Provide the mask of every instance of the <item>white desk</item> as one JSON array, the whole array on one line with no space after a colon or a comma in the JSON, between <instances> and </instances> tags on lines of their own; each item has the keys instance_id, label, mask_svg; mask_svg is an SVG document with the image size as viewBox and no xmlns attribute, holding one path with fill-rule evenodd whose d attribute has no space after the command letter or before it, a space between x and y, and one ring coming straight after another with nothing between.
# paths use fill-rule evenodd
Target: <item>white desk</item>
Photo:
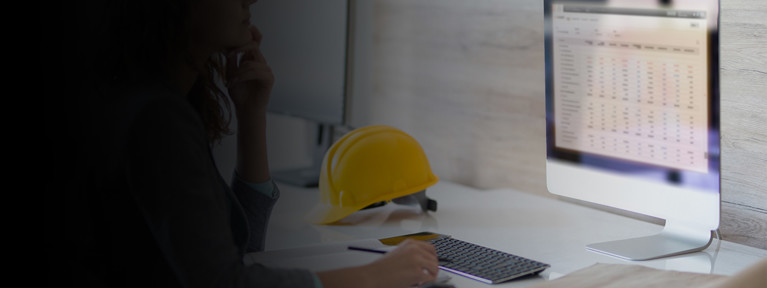
<instances>
[{"instance_id":1,"label":"white desk","mask_svg":"<svg viewBox=\"0 0 767 288\"><path fill-rule=\"evenodd\" d=\"M635 262L623 260L585 250L585 244L654 234L662 230L660 226L554 199L508 189L483 191L442 181L427 190L427 195L438 201L438 211L425 214L414 206L404 206L390 203L383 207L358 212L344 219L344 225L312 225L303 220L304 213L312 207L318 198L317 189L300 188L279 183L282 194L272 213L267 235L266 250L290 248L343 241L388 237L424 231L451 235L456 238L550 264L550 268L542 272L540 276L494 285L508 287L525 287L547 279L553 279L596 263L611 263L638 264L660 269L732 275L767 256L767 251L730 242L714 240L709 248L701 252L656 260ZM490 287L483 283L453 274L451 281L456 287ZM717 244L721 244L717 252Z\"/></svg>"}]
</instances>

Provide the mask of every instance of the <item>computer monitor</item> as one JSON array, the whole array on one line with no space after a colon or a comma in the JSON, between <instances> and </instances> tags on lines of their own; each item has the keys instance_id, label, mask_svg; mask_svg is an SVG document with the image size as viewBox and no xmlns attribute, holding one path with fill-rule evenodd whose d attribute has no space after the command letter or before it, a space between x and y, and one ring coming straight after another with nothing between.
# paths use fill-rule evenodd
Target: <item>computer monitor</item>
<instances>
[{"instance_id":1,"label":"computer monitor","mask_svg":"<svg viewBox=\"0 0 767 288\"><path fill-rule=\"evenodd\" d=\"M597 1L545 0L545 28L547 157L546 164L547 185L550 193L665 219L665 226L660 234L587 245L588 249L631 260L645 260L702 250L711 243L712 230L718 229L720 210L719 70L719 0L651 1L623 0Z\"/></svg>"},{"instance_id":2,"label":"computer monitor","mask_svg":"<svg viewBox=\"0 0 767 288\"><path fill-rule=\"evenodd\" d=\"M301 0L280 0L278 1L261 1L251 6L252 24L258 27L264 38L260 48L275 75L275 81L267 110L272 113L300 118L315 125L317 129L307 129L317 134L305 138L311 140L305 145L312 145L311 166L271 172L272 178L300 186L316 186L319 178L319 166L325 151L331 146L334 126L348 124L350 106L351 46L352 10L353 0L327 0L323 1ZM306 151L290 151L294 154Z\"/></svg>"}]
</instances>

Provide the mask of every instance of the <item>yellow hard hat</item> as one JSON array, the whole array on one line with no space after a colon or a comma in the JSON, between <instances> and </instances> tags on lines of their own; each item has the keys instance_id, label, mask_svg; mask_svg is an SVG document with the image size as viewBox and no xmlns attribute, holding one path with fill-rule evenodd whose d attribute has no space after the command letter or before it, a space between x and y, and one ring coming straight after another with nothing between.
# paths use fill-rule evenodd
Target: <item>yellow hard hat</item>
<instances>
[{"instance_id":1,"label":"yellow hard hat","mask_svg":"<svg viewBox=\"0 0 767 288\"><path fill-rule=\"evenodd\" d=\"M376 207L391 201L400 204L418 203L424 211L429 210L436 211L436 201L425 197L425 189L438 181L438 177L432 173L428 160L421 146L413 137L394 127L383 125L375 125L358 128L348 133L332 145L323 158L319 183L320 202L307 215L307 220L316 224L329 224L367 207Z\"/></svg>"}]
</instances>

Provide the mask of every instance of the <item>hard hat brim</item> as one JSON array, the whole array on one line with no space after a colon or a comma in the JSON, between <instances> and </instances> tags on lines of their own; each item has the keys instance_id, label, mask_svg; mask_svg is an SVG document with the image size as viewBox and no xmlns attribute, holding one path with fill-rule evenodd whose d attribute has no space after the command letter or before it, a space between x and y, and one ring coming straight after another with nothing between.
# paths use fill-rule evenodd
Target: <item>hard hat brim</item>
<instances>
[{"instance_id":1,"label":"hard hat brim","mask_svg":"<svg viewBox=\"0 0 767 288\"><path fill-rule=\"evenodd\" d=\"M358 205L352 206L344 206L340 205L336 206L325 203L318 203L307 213L305 218L309 223L324 225L333 223L346 217L357 211L361 210L371 204L382 201L388 201L400 197L412 194L417 192L422 191L435 184L439 181L439 177L435 175L431 175L431 179L426 183L412 187L406 189L397 193L393 193L381 196L370 201L363 202Z\"/></svg>"},{"instance_id":2,"label":"hard hat brim","mask_svg":"<svg viewBox=\"0 0 767 288\"><path fill-rule=\"evenodd\" d=\"M367 205L363 205L360 207L342 207L329 205L321 203L313 207L306 215L306 220L311 223L323 225L332 223L342 219L351 214L365 207Z\"/></svg>"}]
</instances>

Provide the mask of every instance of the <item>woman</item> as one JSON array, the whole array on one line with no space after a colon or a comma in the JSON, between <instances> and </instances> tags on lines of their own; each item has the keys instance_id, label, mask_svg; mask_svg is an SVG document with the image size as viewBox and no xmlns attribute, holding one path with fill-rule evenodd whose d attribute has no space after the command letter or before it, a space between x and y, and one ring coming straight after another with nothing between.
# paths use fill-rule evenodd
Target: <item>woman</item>
<instances>
[{"instance_id":1,"label":"woman","mask_svg":"<svg viewBox=\"0 0 767 288\"><path fill-rule=\"evenodd\" d=\"M369 265L315 273L303 270L273 269L259 265L243 266L242 257L245 253L262 250L270 211L280 192L269 177L265 140L265 113L274 78L259 48L261 37L257 29L250 26L248 8L254 0L127 0L122 1L96 1L87 5L90 20L83 23L86 68L84 94L89 96L82 104L86 111L86 144L81 165L85 194L72 196L85 206L69 210L68 219L87 219L69 227L68 238L77 249L69 267L76 282L88 286L120 286L347 287L406 287L434 280L438 271L435 249L427 243L411 240ZM229 130L225 110L232 108L237 122L238 160L231 187L227 186L218 173L209 148ZM223 82L227 94L216 82Z\"/></svg>"}]
</instances>

